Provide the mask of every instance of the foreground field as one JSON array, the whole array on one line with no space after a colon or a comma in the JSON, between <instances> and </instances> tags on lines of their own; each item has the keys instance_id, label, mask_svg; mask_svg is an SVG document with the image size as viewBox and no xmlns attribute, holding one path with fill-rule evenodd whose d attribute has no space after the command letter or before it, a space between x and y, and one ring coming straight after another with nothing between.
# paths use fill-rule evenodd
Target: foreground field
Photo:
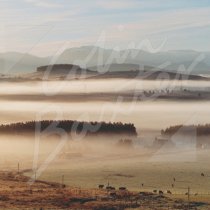
<instances>
[{"instance_id":1,"label":"foreground field","mask_svg":"<svg viewBox=\"0 0 210 210\"><path fill-rule=\"evenodd\" d=\"M190 187L190 194L189 199L193 209L209 209L210 197L210 170L209 161L210 155L209 150L197 150L194 144L175 148L163 147L158 149L150 148L149 140L150 136L143 136L141 140L135 139L133 147L129 148L120 148L112 140L108 139L87 140L72 142L66 142L59 154L53 153L57 147L58 140L41 141L39 155L33 153L34 144L28 138L15 141L11 136L8 141L2 139L2 150L0 162L3 170L8 171L17 171L18 167L22 170L33 167L34 157L37 162L37 171L24 171L25 176L21 175L16 176L15 172L2 174L2 196L8 195L7 202L2 203L7 209L15 199L19 201L13 205L18 206L20 201L21 205L26 206L40 206L37 200L43 200L43 208L55 206L54 208L74 208L75 201L71 199L71 196L78 201L78 192L82 191L83 193L79 193L79 200L81 195L92 200L84 204L82 200L77 202L78 208L103 209L100 205L119 205L127 203L123 208L131 206L146 209L167 209L169 204L170 209L176 209L176 204L182 206L178 209L184 209L188 202L188 187ZM30 190L27 177L31 177L36 172L36 178L43 181L36 181L32 188L33 194ZM98 190L98 185L104 185L104 188L109 185L117 190L108 191L106 189ZM129 191L123 192L124 197L121 200L122 192L118 190L121 187L125 187ZM63 207L63 198L67 199L69 204ZM39 191L49 187L51 187L43 192L39 195ZM67 188L61 188L61 183L65 184ZM46 163L50 156L53 160ZM140 196L139 192L146 192L146 195L142 194ZM41 167L45 168L39 174ZM42 185L37 188L40 183ZM158 191L162 191L161 195ZM114 193L111 197L110 193ZM16 197L20 194L20 198ZM95 207L90 206L94 204Z\"/></svg>"},{"instance_id":2,"label":"foreground field","mask_svg":"<svg viewBox=\"0 0 210 210\"><path fill-rule=\"evenodd\" d=\"M92 209L96 210L109 209L144 209L148 210L153 209L158 209L162 210L167 208L170 209L188 209L188 202L178 198L171 197L167 197L161 194L148 193L144 192L131 192L125 189L118 190L112 189L113 190L101 189L85 189L73 187L69 187L56 183L37 180L29 183L30 179L21 173L4 171L5 172L0 172L0 208L3 209ZM202 209L204 210L209 209L209 205L204 202L190 202L190 208L197 209Z\"/></svg>"},{"instance_id":3,"label":"foreground field","mask_svg":"<svg viewBox=\"0 0 210 210\"><path fill-rule=\"evenodd\" d=\"M116 187L125 186L133 191L145 191L161 190L165 191L169 190L174 194L184 194L187 192L187 188L190 187L191 193L193 195L206 195L210 194L210 169L208 161L209 155L209 150L205 151L196 151L196 157L194 153L179 151L173 153L167 152L169 153L158 151L152 155L142 154L144 152L134 151L130 154L127 150L126 154L117 154L95 155L91 148L89 153L85 153L79 157L69 156L59 158L50 164L46 170L42 173L40 178L47 181L49 180L59 182L61 181L61 176L64 175L65 179L65 184L76 187L80 186L86 188L92 188L96 187L100 184L107 184L108 182ZM205 176L201 176L201 172L205 174ZM188 159L185 161L186 155Z\"/></svg>"}]
</instances>

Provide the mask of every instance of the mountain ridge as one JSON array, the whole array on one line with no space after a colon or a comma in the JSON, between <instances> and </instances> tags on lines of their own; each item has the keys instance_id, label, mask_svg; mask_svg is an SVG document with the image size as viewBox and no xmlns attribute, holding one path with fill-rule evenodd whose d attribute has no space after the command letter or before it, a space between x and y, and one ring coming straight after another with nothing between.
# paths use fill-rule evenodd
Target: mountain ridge
<instances>
[{"instance_id":1,"label":"mountain ridge","mask_svg":"<svg viewBox=\"0 0 210 210\"><path fill-rule=\"evenodd\" d=\"M196 67L193 69L192 74L210 74L210 52L201 52L190 50L176 50L164 51L153 53L148 52L143 50L133 49L123 50L107 49L99 47L91 46L84 46L80 47L70 48L63 51L56 59L51 56L45 57L41 57L25 53L12 52L0 53L0 73L5 74L11 74L30 73L35 72L37 67L46 65L55 64L72 64L81 66L83 68L87 68L97 66L101 66L111 64L124 64L125 66L128 64L143 66L152 66L157 67L166 65L163 69L168 71L175 72L179 69L180 65L184 65L186 69L195 61L198 56L202 54L204 57L202 61L197 63Z\"/></svg>"}]
</instances>

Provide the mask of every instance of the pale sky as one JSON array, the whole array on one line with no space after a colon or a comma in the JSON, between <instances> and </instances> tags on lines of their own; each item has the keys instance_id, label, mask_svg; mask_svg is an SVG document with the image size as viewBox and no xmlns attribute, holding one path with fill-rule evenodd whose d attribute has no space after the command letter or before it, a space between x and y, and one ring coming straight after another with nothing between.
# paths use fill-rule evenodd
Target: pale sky
<instances>
[{"instance_id":1,"label":"pale sky","mask_svg":"<svg viewBox=\"0 0 210 210\"><path fill-rule=\"evenodd\" d=\"M61 52L65 49L71 47L77 47L85 45L96 45L108 48L122 49L131 48L137 48L147 50L152 47L155 48L160 47L161 51L170 50L187 50L210 51L210 0L102 0L10 0L0 0L0 52L15 51L43 56L50 55Z\"/></svg>"}]
</instances>

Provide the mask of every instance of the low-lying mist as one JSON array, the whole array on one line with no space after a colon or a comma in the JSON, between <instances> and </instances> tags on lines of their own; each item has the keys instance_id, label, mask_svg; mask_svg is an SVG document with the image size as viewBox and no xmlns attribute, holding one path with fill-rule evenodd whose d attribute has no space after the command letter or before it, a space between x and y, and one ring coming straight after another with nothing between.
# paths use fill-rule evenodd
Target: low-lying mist
<instances>
[{"instance_id":1,"label":"low-lying mist","mask_svg":"<svg viewBox=\"0 0 210 210\"><path fill-rule=\"evenodd\" d=\"M124 123L134 123L138 130L142 131L147 130L160 130L172 125L181 124L204 124L209 122L210 111L209 107L210 103L209 101L196 100L192 101L182 100L176 101L164 100L158 101L152 98L150 101L125 101L123 97L121 99L120 97L113 101L107 101L110 99L105 97L104 101L89 101L83 95L81 102L75 101L69 102L65 101L65 96L63 96L63 100L57 101L56 97L50 101L43 101L38 98L34 101L18 99L18 95L31 94L53 94L91 92L98 92L102 97L104 92L108 92L136 90L158 90L166 88L183 88L181 89L188 88L199 90L200 89L207 91L209 87L209 82L201 81L150 81L118 79L91 80L35 82L14 83L10 82L0 83L0 95L7 94L18 94L14 101L12 97L8 101L4 98L0 98L0 106L1 124L15 122L36 120L40 118L52 120L56 119L63 120L67 119L89 121L104 121L109 122L120 121Z\"/></svg>"},{"instance_id":2,"label":"low-lying mist","mask_svg":"<svg viewBox=\"0 0 210 210\"><path fill-rule=\"evenodd\" d=\"M172 81L170 80L155 80L151 81L134 79L116 79L94 80L81 80L59 81L46 81L40 82L42 81L36 82L31 81L29 82L22 82L17 83L7 82L0 84L0 95L7 94L41 94L52 95L62 93L91 93L110 92L114 93L115 92L122 92L132 90L138 91L143 90L165 90L163 89L176 90L183 89L208 91L210 90L210 86L208 81L197 81L185 80L181 81L177 80Z\"/></svg>"},{"instance_id":3,"label":"low-lying mist","mask_svg":"<svg viewBox=\"0 0 210 210\"><path fill-rule=\"evenodd\" d=\"M134 123L137 129L143 131L144 129L157 130L164 129L172 125L183 124L204 124L209 123L210 109L209 110L210 102L196 101L191 102L185 101L180 102L168 101L136 102L127 103L125 102L94 102L72 103L64 103L34 102L21 102L1 101L0 106L1 124L23 121L23 122L32 120L47 119L52 119L50 120L58 119L62 120L66 119L84 121L98 121L113 122L119 121L125 123Z\"/></svg>"},{"instance_id":4,"label":"low-lying mist","mask_svg":"<svg viewBox=\"0 0 210 210\"><path fill-rule=\"evenodd\" d=\"M120 156L124 156L126 157L130 154L140 153L141 149L138 145L138 141L134 137L130 138L127 136L106 135L90 136L89 137L83 136L68 136L68 139L63 136L49 135L45 136L39 135L14 135L9 134L5 135L0 135L0 162L1 168L8 170L10 168L17 168L18 162L22 170L24 169L33 168L33 163L37 161L38 162L37 169L47 158L52 157L52 162L61 161L59 162L68 161L80 161L85 163L88 160L92 159L93 160L104 159Z\"/></svg>"}]
</instances>

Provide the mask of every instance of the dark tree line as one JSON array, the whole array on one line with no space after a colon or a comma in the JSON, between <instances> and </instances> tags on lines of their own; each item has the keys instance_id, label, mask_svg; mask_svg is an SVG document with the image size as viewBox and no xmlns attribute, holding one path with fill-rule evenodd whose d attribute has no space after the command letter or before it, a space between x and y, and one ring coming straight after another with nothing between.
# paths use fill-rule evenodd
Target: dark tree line
<instances>
[{"instance_id":1,"label":"dark tree line","mask_svg":"<svg viewBox=\"0 0 210 210\"><path fill-rule=\"evenodd\" d=\"M210 124L207 124L203 125L190 125L188 126L184 125L180 125L172 126L161 131L161 134L164 135L169 135L169 136L173 135L178 132L178 133L187 135L192 134L192 132L196 131L197 136L203 136L210 135Z\"/></svg>"},{"instance_id":2,"label":"dark tree line","mask_svg":"<svg viewBox=\"0 0 210 210\"><path fill-rule=\"evenodd\" d=\"M37 68L37 72L43 72L48 70L49 71L63 70L67 70L69 71L74 69L75 70L81 69L78 65L66 64L53 64L55 65L51 65L41 66Z\"/></svg>"},{"instance_id":3,"label":"dark tree line","mask_svg":"<svg viewBox=\"0 0 210 210\"><path fill-rule=\"evenodd\" d=\"M107 134L118 134L137 135L136 129L134 125L135 124L128 123L124 123L126 124L119 122L114 123L98 122L84 122L68 120L56 121L49 120L46 120L42 121L37 121L21 122L9 124L4 125L4 124L0 125L0 133L6 133L17 134L26 133L45 132L49 132L56 131L56 129L64 129L62 130L68 133L73 132L74 132L78 134L80 133L84 133L88 135Z\"/></svg>"}]
</instances>

